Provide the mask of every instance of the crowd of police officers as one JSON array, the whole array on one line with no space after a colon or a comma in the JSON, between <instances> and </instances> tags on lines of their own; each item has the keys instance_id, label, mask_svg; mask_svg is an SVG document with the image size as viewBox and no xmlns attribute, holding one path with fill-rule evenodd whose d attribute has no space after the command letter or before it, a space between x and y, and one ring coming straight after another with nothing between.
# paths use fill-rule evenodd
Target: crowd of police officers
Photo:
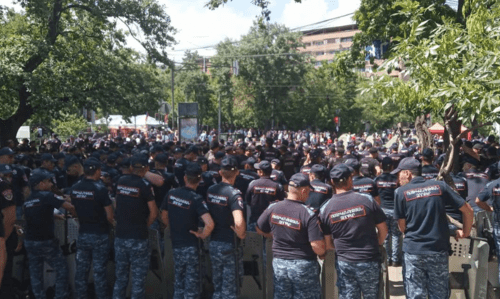
<instances>
[{"instance_id":1,"label":"crowd of police officers","mask_svg":"<svg viewBox=\"0 0 500 299\"><path fill-rule=\"evenodd\" d=\"M150 262L148 230L169 228L175 269L174 298L200 298L200 246L207 241L212 268L213 298L237 298L242 269L240 255L235 253L248 232L255 232L273 240L272 253L275 298L320 298L320 263L327 251L334 250L339 298L378 298L382 258L380 246L385 246L389 266L402 267L406 298L449 298L448 256L451 252L449 237L464 238L470 235L474 213L481 210L494 211L494 233L498 252L500 245L500 188L497 145L492 135L487 140L461 143L460 165L461 172L453 175L456 191L442 181L435 180L443 160L442 144L437 140L435 150L420 148L415 139L403 139L386 149L378 139L373 143L363 140L323 144L278 140L270 134L262 145L255 140L251 143L214 141L192 144L116 138L92 140L80 138L63 147L57 139L41 146L25 143L0 149L0 199L1 207L0 252L1 298L9 298L17 288L12 273L12 256L22 253L27 256L31 291L35 299L46 298L44 283L44 262L56 271L55 298L69 298L68 268L64 255L68 247L61 248L54 232L55 222L68 216L78 220L79 228L76 250L75 297L85 299L92 290L96 298L125 298L130 276L130 298L144 298L146 278ZM107 265L111 255L115 265L115 284L111 290L107 283ZM93 268L94 283L91 291L88 282L91 264Z\"/></svg>"}]
</instances>

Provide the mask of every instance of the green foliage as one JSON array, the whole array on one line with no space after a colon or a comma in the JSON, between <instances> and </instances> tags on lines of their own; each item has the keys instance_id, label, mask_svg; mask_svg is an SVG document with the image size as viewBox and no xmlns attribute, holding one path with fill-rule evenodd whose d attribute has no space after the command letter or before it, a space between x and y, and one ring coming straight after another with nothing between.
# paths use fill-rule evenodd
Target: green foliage
<instances>
[{"instance_id":1,"label":"green foliage","mask_svg":"<svg viewBox=\"0 0 500 299\"><path fill-rule=\"evenodd\" d=\"M58 120L54 121L53 131L57 134L64 139L71 135L75 136L84 131L89 126L87 122L83 117L71 114L63 114Z\"/></svg>"},{"instance_id":2,"label":"green foliage","mask_svg":"<svg viewBox=\"0 0 500 299\"><path fill-rule=\"evenodd\" d=\"M384 78L371 82L369 89L376 92L376 96L384 102L401 103L404 110L414 115L431 112L435 115L443 116L445 110L453 106L458 114L458 119L469 125L474 121L480 122L497 121L498 117L500 100L500 70L498 60L500 53L500 7L498 3L480 0L472 0L467 8L468 14L466 27L451 20L445 20L443 24L433 29L428 37L423 34L428 26L435 26L426 20L425 14L416 14L412 17L413 25L409 35L405 38L398 38L399 43L395 46L392 58L386 61L383 67L388 70L400 65L405 65L404 74L408 80Z\"/></svg>"}]
</instances>

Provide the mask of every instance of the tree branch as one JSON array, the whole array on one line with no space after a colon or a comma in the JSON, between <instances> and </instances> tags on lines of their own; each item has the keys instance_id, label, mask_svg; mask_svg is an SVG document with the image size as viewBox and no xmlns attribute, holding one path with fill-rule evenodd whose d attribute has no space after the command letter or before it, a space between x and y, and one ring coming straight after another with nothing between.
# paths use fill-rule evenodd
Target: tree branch
<instances>
[{"instance_id":1,"label":"tree branch","mask_svg":"<svg viewBox=\"0 0 500 299\"><path fill-rule=\"evenodd\" d=\"M484 126L491 125L492 125L492 122L488 122L480 124L479 124L475 126L460 133L454 141L455 145L457 143L459 139L463 138L464 136L470 132L478 129Z\"/></svg>"},{"instance_id":2,"label":"tree branch","mask_svg":"<svg viewBox=\"0 0 500 299\"><path fill-rule=\"evenodd\" d=\"M90 7L85 5L75 4L71 4L67 6L63 8L62 8L61 12L75 8L77 9L81 9L87 11L91 13L94 13L93 9Z\"/></svg>"}]
</instances>

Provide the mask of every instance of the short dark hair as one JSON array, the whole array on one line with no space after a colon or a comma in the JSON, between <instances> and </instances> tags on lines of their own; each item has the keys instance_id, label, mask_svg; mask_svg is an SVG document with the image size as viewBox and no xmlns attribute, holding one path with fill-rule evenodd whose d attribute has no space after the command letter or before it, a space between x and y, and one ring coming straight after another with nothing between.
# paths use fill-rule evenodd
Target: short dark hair
<instances>
[{"instance_id":1,"label":"short dark hair","mask_svg":"<svg viewBox=\"0 0 500 299\"><path fill-rule=\"evenodd\" d=\"M87 176L91 176L95 175L95 174L99 168L92 168L90 169L85 167L84 170L84 175Z\"/></svg>"},{"instance_id":2,"label":"short dark hair","mask_svg":"<svg viewBox=\"0 0 500 299\"><path fill-rule=\"evenodd\" d=\"M421 176L422 174L422 169L420 166L418 169L412 170L410 171L413 177L414 176Z\"/></svg>"},{"instance_id":3,"label":"short dark hair","mask_svg":"<svg viewBox=\"0 0 500 299\"><path fill-rule=\"evenodd\" d=\"M325 176L324 173L320 172L311 172L311 173L315 179L322 180L324 180Z\"/></svg>"},{"instance_id":4,"label":"short dark hair","mask_svg":"<svg viewBox=\"0 0 500 299\"><path fill-rule=\"evenodd\" d=\"M186 179L189 184L196 184L200 182L201 181L201 177L195 176L197 177L185 175Z\"/></svg>"},{"instance_id":5,"label":"short dark hair","mask_svg":"<svg viewBox=\"0 0 500 299\"><path fill-rule=\"evenodd\" d=\"M232 170L221 169L220 171L222 176L223 177L227 179L231 179L237 175L238 171L238 169Z\"/></svg>"},{"instance_id":6,"label":"short dark hair","mask_svg":"<svg viewBox=\"0 0 500 299\"><path fill-rule=\"evenodd\" d=\"M348 186L349 178L347 179L332 179L333 183L336 188L344 188Z\"/></svg>"}]
</instances>

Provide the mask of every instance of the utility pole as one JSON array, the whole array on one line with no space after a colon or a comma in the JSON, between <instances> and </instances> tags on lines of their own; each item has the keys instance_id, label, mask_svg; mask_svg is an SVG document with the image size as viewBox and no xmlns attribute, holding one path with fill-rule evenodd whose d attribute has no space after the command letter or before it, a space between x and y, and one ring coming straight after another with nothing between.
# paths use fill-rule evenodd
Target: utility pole
<instances>
[{"instance_id":1,"label":"utility pole","mask_svg":"<svg viewBox=\"0 0 500 299\"><path fill-rule=\"evenodd\" d=\"M172 98L171 103L172 103L171 107L171 111L170 111L172 123L171 129L173 130L174 126L174 70L175 66L173 65L172 64L171 71L171 90Z\"/></svg>"},{"instance_id":2,"label":"utility pole","mask_svg":"<svg viewBox=\"0 0 500 299\"><path fill-rule=\"evenodd\" d=\"M221 136L220 138L221 130L221 97L220 92L219 90L218 103L218 107L219 105L218 110L218 139L220 140Z\"/></svg>"}]
</instances>

